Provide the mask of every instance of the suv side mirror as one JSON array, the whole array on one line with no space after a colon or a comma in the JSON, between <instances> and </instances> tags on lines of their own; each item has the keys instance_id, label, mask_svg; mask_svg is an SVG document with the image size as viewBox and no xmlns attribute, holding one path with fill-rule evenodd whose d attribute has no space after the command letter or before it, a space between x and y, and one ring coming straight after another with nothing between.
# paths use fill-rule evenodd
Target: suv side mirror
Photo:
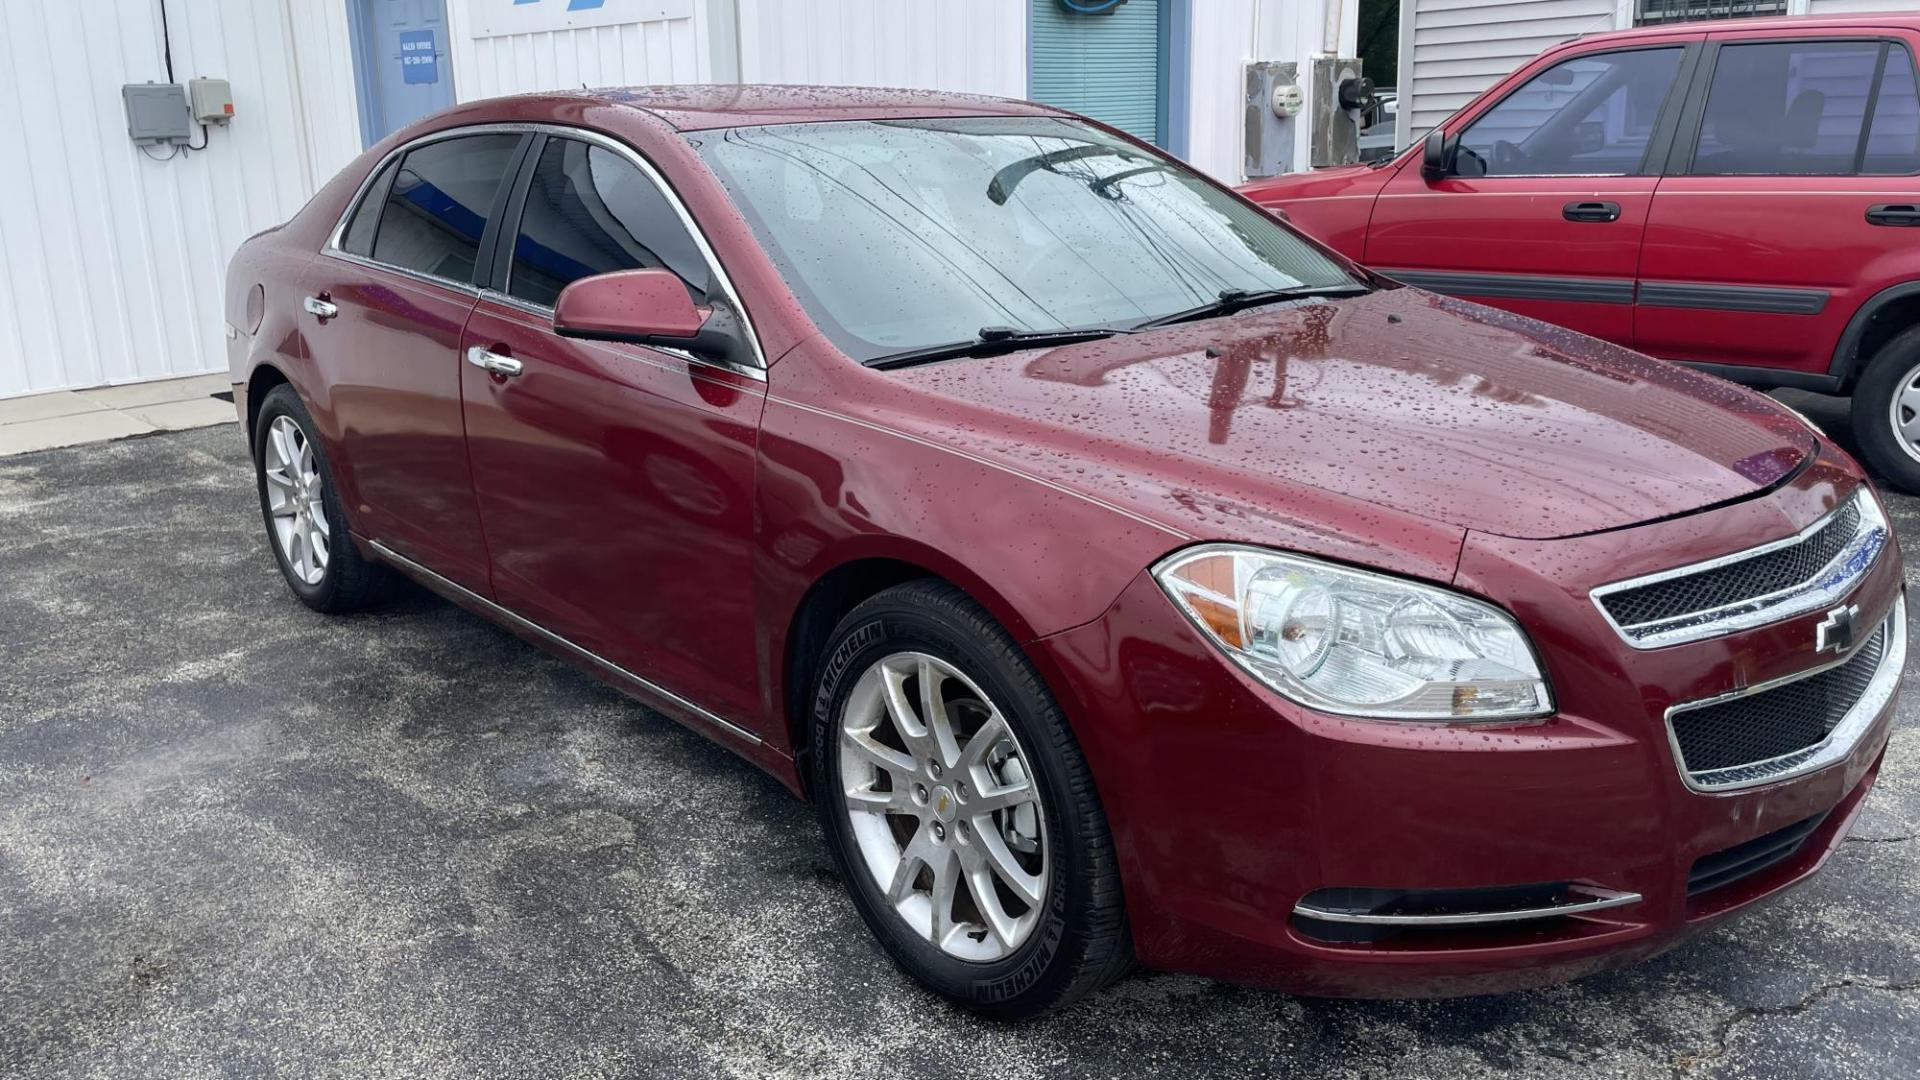
<instances>
[{"instance_id":1,"label":"suv side mirror","mask_svg":"<svg viewBox=\"0 0 1920 1080\"><path fill-rule=\"evenodd\" d=\"M559 336L673 348L715 359L741 364L744 345L731 312L719 301L704 309L695 306L684 282L669 270L636 268L579 279L565 287L556 300L553 315L553 328Z\"/></svg>"},{"instance_id":2,"label":"suv side mirror","mask_svg":"<svg viewBox=\"0 0 1920 1080\"><path fill-rule=\"evenodd\" d=\"M1451 175L1453 168L1453 154L1456 144L1451 143L1443 129L1437 128L1429 132L1424 141L1421 174L1427 181L1436 181Z\"/></svg>"}]
</instances>

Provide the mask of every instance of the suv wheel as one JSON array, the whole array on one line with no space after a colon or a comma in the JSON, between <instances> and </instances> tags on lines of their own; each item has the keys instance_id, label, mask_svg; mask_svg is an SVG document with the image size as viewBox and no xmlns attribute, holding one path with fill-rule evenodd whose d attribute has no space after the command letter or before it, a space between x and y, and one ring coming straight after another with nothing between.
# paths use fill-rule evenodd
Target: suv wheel
<instances>
[{"instance_id":1,"label":"suv wheel","mask_svg":"<svg viewBox=\"0 0 1920 1080\"><path fill-rule=\"evenodd\" d=\"M941 582L914 582L885 591L855 608L834 632L814 699L811 777L816 804L839 872L867 924L897 964L928 988L962 1005L1002 1018L1024 1018L1060 1006L1120 976L1132 958L1112 841L1084 760L1061 712L1016 643L962 592Z\"/></svg>"},{"instance_id":2,"label":"suv wheel","mask_svg":"<svg viewBox=\"0 0 1920 1080\"><path fill-rule=\"evenodd\" d=\"M1867 462L1891 484L1911 492L1920 492L1920 325L1902 332L1882 347L1871 360L1854 389L1851 410L1854 435Z\"/></svg>"},{"instance_id":3,"label":"suv wheel","mask_svg":"<svg viewBox=\"0 0 1920 1080\"><path fill-rule=\"evenodd\" d=\"M384 596L391 581L390 571L363 558L348 535L334 477L310 415L292 386L282 383L266 395L256 421L254 455L257 485L265 526L279 566L292 592L310 608L330 614L368 607Z\"/></svg>"}]
</instances>

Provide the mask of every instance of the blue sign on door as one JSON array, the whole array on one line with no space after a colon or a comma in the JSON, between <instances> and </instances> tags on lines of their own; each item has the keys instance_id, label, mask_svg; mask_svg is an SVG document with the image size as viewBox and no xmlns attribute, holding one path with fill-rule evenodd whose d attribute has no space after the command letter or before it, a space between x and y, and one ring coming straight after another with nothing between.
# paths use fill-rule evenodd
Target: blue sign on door
<instances>
[{"instance_id":1,"label":"blue sign on door","mask_svg":"<svg viewBox=\"0 0 1920 1080\"><path fill-rule=\"evenodd\" d=\"M439 81L435 35L433 29L402 31L399 35L400 57L404 84L433 84Z\"/></svg>"}]
</instances>

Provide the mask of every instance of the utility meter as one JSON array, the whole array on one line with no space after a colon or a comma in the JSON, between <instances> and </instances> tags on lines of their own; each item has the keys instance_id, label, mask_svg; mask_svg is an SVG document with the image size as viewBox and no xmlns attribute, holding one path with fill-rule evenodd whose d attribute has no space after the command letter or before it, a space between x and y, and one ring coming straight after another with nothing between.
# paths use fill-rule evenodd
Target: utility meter
<instances>
[{"instance_id":1,"label":"utility meter","mask_svg":"<svg viewBox=\"0 0 1920 1080\"><path fill-rule=\"evenodd\" d=\"M1304 92L1297 82L1277 82L1273 89L1271 99L1271 107L1274 114L1283 119L1294 117L1301 111L1305 103Z\"/></svg>"}]
</instances>

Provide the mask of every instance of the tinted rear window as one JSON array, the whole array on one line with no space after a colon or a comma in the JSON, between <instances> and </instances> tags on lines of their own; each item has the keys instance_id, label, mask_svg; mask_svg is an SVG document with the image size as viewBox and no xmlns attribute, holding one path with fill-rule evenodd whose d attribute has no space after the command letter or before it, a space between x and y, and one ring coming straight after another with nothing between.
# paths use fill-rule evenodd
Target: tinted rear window
<instances>
[{"instance_id":1,"label":"tinted rear window","mask_svg":"<svg viewBox=\"0 0 1920 1080\"><path fill-rule=\"evenodd\" d=\"M372 257L379 262L459 282L472 282L479 247L495 196L522 136L515 134L488 134L459 137L430 143L408 152L394 179L382 211Z\"/></svg>"},{"instance_id":2,"label":"tinted rear window","mask_svg":"<svg viewBox=\"0 0 1920 1080\"><path fill-rule=\"evenodd\" d=\"M390 163L367 188L364 199L356 209L341 242L342 250L364 257L370 257L380 215L394 171L394 166Z\"/></svg>"},{"instance_id":3,"label":"tinted rear window","mask_svg":"<svg viewBox=\"0 0 1920 1080\"><path fill-rule=\"evenodd\" d=\"M1719 52L1692 165L1696 174L1818 176L1913 172L1915 168L1915 94L1911 56L1904 47L1884 42L1815 40L1726 45Z\"/></svg>"}]
</instances>

